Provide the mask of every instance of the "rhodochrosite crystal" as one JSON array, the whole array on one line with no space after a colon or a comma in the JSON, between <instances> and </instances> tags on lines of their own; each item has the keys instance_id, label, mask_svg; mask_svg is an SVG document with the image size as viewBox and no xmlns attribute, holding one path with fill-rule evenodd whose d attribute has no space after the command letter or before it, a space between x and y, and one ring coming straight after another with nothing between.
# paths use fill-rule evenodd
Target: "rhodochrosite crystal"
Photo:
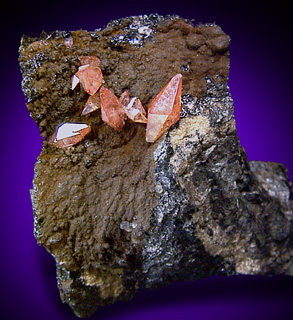
<instances>
[{"instance_id":1,"label":"rhodochrosite crystal","mask_svg":"<svg viewBox=\"0 0 293 320\"><path fill-rule=\"evenodd\" d=\"M146 142L153 142L159 138L164 132L180 119L181 102L182 80L182 75L177 73L161 91L151 102L148 107L148 119L146 133Z\"/></svg>"},{"instance_id":2,"label":"rhodochrosite crystal","mask_svg":"<svg viewBox=\"0 0 293 320\"><path fill-rule=\"evenodd\" d=\"M72 78L72 84L71 89L73 90L80 81L84 89L88 94L93 95L98 91L103 81L103 77L101 69L99 67L100 63L100 59L98 57L94 56L80 56L77 58L81 61L81 65L78 69L78 71Z\"/></svg>"},{"instance_id":3,"label":"rhodochrosite crystal","mask_svg":"<svg viewBox=\"0 0 293 320\"><path fill-rule=\"evenodd\" d=\"M125 111L125 113L129 119L130 119L134 122L147 123L146 113L144 108L142 105L141 100L136 97L132 97L130 100L130 95L128 90L127 90L120 96L119 100L123 106Z\"/></svg>"},{"instance_id":4,"label":"rhodochrosite crystal","mask_svg":"<svg viewBox=\"0 0 293 320\"><path fill-rule=\"evenodd\" d=\"M89 96L89 97L84 108L82 112L82 115L85 115L97 110L100 109L101 106L100 97L99 93L95 93L94 95Z\"/></svg>"},{"instance_id":5,"label":"rhodochrosite crystal","mask_svg":"<svg viewBox=\"0 0 293 320\"><path fill-rule=\"evenodd\" d=\"M147 123L146 113L142 105L140 100L136 97L133 97L130 101L125 107L124 105L125 112L129 119L130 119L135 122L146 123Z\"/></svg>"},{"instance_id":6,"label":"rhodochrosite crystal","mask_svg":"<svg viewBox=\"0 0 293 320\"><path fill-rule=\"evenodd\" d=\"M58 128L56 132L55 139L53 140L53 144L58 147L63 148L67 148L72 146L76 144L82 140L91 130L91 127L85 124L77 123L64 123Z\"/></svg>"},{"instance_id":7,"label":"rhodochrosite crystal","mask_svg":"<svg viewBox=\"0 0 293 320\"><path fill-rule=\"evenodd\" d=\"M100 87L103 81L103 77L102 72L100 68L95 66L96 65L89 64L89 65L81 70L78 71L75 75L80 81L84 89L88 94L92 95L96 93Z\"/></svg>"},{"instance_id":8,"label":"rhodochrosite crystal","mask_svg":"<svg viewBox=\"0 0 293 320\"><path fill-rule=\"evenodd\" d=\"M130 95L128 90L127 90L123 92L119 99L119 100L124 107L128 105L130 101Z\"/></svg>"},{"instance_id":9,"label":"rhodochrosite crystal","mask_svg":"<svg viewBox=\"0 0 293 320\"><path fill-rule=\"evenodd\" d=\"M101 62L99 58L96 56L79 56L78 58L80 61L82 66L85 65L89 64L90 65L97 67L99 67Z\"/></svg>"},{"instance_id":10,"label":"rhodochrosite crystal","mask_svg":"<svg viewBox=\"0 0 293 320\"><path fill-rule=\"evenodd\" d=\"M121 131L125 123L125 113L124 108L123 106L119 100L112 91L104 87L103 86L100 90L101 110L102 120L113 128L118 131Z\"/></svg>"}]
</instances>

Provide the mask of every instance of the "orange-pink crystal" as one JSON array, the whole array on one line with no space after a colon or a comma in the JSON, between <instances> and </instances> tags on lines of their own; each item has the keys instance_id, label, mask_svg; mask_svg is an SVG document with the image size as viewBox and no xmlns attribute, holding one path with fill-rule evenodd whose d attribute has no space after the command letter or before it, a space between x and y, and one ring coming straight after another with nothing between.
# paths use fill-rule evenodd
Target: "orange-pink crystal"
<instances>
[{"instance_id":1,"label":"orange-pink crystal","mask_svg":"<svg viewBox=\"0 0 293 320\"><path fill-rule=\"evenodd\" d=\"M97 110L101 108L100 96L97 92L96 94L89 96L89 97L82 112L82 115L85 115Z\"/></svg>"},{"instance_id":2,"label":"orange-pink crystal","mask_svg":"<svg viewBox=\"0 0 293 320\"><path fill-rule=\"evenodd\" d=\"M79 130L77 135L73 135L59 140L56 140L56 133L49 139L49 143L59 148L68 148L74 145L75 145L84 139L87 134L91 132L91 128L92 127L88 126L87 127L80 130Z\"/></svg>"},{"instance_id":3,"label":"orange-pink crystal","mask_svg":"<svg viewBox=\"0 0 293 320\"><path fill-rule=\"evenodd\" d=\"M130 119L135 122L143 123L147 123L146 113L144 107L143 107L141 102L138 98L134 97L133 97L127 105L125 106L124 107L125 112L129 119Z\"/></svg>"},{"instance_id":4,"label":"orange-pink crystal","mask_svg":"<svg viewBox=\"0 0 293 320\"><path fill-rule=\"evenodd\" d=\"M130 95L128 90L127 90L123 92L120 97L119 100L124 107L128 105L130 101Z\"/></svg>"},{"instance_id":5,"label":"orange-pink crystal","mask_svg":"<svg viewBox=\"0 0 293 320\"><path fill-rule=\"evenodd\" d=\"M125 114L123 105L115 95L115 94L108 89L104 87L100 89L101 111L102 120L113 128L118 131L121 131L125 123Z\"/></svg>"},{"instance_id":6,"label":"orange-pink crystal","mask_svg":"<svg viewBox=\"0 0 293 320\"><path fill-rule=\"evenodd\" d=\"M130 99L130 95L128 90L127 90L122 93L122 94L119 99L124 108L125 113L129 119L130 119L135 122L146 123L147 123L146 113L144 108L142 105L141 101L136 97L134 97Z\"/></svg>"},{"instance_id":7,"label":"orange-pink crystal","mask_svg":"<svg viewBox=\"0 0 293 320\"><path fill-rule=\"evenodd\" d=\"M74 76L78 77L84 89L88 94L93 95L97 92L102 84L103 80L103 77L101 69L94 64L90 63L87 67L85 64L84 68L80 68L80 70Z\"/></svg>"},{"instance_id":8,"label":"orange-pink crystal","mask_svg":"<svg viewBox=\"0 0 293 320\"><path fill-rule=\"evenodd\" d=\"M177 73L160 92L151 102L148 107L148 119L146 133L146 142L154 142L167 130L180 119L181 103L182 81L182 75Z\"/></svg>"}]
</instances>

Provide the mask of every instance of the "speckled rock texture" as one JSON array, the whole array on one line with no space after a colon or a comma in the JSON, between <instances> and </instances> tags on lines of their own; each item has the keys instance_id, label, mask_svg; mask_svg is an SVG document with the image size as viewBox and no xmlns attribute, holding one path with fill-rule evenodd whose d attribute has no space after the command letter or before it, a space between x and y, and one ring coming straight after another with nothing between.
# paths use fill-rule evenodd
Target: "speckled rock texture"
<instances>
[{"instance_id":1,"label":"speckled rock texture","mask_svg":"<svg viewBox=\"0 0 293 320\"><path fill-rule=\"evenodd\" d=\"M30 114L37 124L43 139L43 148L35 166L34 187L31 191L36 239L56 258L58 286L62 301L67 303L78 317L88 317L100 306L131 298L139 288L156 288L180 280L194 280L214 275L260 274L269 275L286 273L292 263L293 249L293 211L292 188L282 164L247 161L245 152L240 145L235 126L233 103L227 84L229 68L229 37L215 24L195 25L177 16L154 15L131 17L110 22L103 30L44 33L35 38L24 36L21 41L19 60L23 77L22 86ZM145 141L145 125L128 121L121 132L116 131L102 121L99 110L85 116L80 115L88 96L81 86L71 91L71 77L78 71L80 55L94 55L99 57L106 87L112 88L118 97L126 89L146 106L176 73L183 74L181 119L153 144ZM93 127L91 133L80 143L68 149L55 148L47 141L63 122L83 122Z\"/></svg>"}]
</instances>

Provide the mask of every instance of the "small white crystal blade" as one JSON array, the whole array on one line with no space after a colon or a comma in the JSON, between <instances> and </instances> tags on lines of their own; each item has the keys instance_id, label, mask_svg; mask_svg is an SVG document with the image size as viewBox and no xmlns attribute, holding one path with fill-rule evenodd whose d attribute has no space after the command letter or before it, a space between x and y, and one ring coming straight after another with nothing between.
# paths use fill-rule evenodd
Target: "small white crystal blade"
<instances>
[{"instance_id":1,"label":"small white crystal blade","mask_svg":"<svg viewBox=\"0 0 293 320\"><path fill-rule=\"evenodd\" d=\"M79 123L78 124L74 123L63 123L57 130L57 132L55 141L74 136L79 134L79 131L88 127L88 125Z\"/></svg>"}]
</instances>

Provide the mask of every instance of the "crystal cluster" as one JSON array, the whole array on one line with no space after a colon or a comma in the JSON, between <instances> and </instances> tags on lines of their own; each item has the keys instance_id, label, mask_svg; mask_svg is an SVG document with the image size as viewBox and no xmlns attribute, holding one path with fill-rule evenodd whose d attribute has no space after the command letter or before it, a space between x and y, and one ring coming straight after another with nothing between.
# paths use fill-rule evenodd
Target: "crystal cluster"
<instances>
[{"instance_id":1,"label":"crystal cluster","mask_svg":"<svg viewBox=\"0 0 293 320\"><path fill-rule=\"evenodd\" d=\"M123 128L128 117L132 122L147 123L146 134L146 141L153 143L167 130L180 119L182 82L182 74L176 74L152 101L147 108L148 112L148 117L146 117L146 112L139 98L135 97L131 98L128 89L118 99L113 90L100 85L104 82L102 72L99 67L101 62L99 58L95 56L78 56L81 65L76 73L72 78L72 84L71 88L73 91L80 82L85 91L90 95L81 114L84 116L97 110L101 109L102 120L114 129L120 132ZM55 134L55 139L48 140L57 147L66 148L71 147L79 142L91 131L91 127L84 124L74 124L67 123L59 126ZM59 133L70 126L82 129L67 130L66 137Z\"/></svg>"}]
</instances>

